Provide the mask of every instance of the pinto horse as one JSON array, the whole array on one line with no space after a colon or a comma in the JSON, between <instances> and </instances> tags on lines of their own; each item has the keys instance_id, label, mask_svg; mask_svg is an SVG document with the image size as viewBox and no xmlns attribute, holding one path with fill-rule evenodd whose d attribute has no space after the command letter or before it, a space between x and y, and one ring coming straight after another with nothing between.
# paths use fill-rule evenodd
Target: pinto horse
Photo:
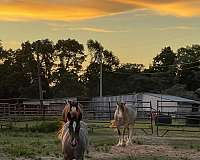
<instances>
[{"instance_id":1,"label":"pinto horse","mask_svg":"<svg viewBox=\"0 0 200 160\"><path fill-rule=\"evenodd\" d=\"M62 144L62 151L64 155L64 160L72 160L74 159L79 160L83 160L85 151L88 153L88 132L86 123L80 120L82 120L82 111L80 107L80 104L76 102L73 102L69 101L65 106L64 110L63 108L63 113L62 115L64 123L62 123L62 126L58 133L58 138L61 140Z\"/></svg>"},{"instance_id":2,"label":"pinto horse","mask_svg":"<svg viewBox=\"0 0 200 160\"><path fill-rule=\"evenodd\" d=\"M112 127L116 127L118 132L119 140L117 146L123 146L127 145L132 144L132 137L133 129L137 115L137 109L135 105L131 105L129 106L124 103L117 103L117 107L114 114L114 120L112 122ZM127 141L125 143L125 132L127 129L128 133ZM120 129L124 130L121 137L121 133Z\"/></svg>"},{"instance_id":3,"label":"pinto horse","mask_svg":"<svg viewBox=\"0 0 200 160\"><path fill-rule=\"evenodd\" d=\"M68 122L63 125L63 130L60 135L60 139L62 144L62 151L64 155L64 160L72 160L74 159L79 160L83 160L85 152L88 152L88 132L86 123L82 122L84 121L78 121L80 120L75 118L77 117L71 118L73 117L68 117Z\"/></svg>"}]
</instances>

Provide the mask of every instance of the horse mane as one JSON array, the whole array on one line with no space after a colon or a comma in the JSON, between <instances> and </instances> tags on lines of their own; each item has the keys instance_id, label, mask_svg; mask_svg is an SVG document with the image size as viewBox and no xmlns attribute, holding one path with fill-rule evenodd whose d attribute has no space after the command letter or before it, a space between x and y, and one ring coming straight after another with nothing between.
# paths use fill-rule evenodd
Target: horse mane
<instances>
[{"instance_id":1,"label":"horse mane","mask_svg":"<svg viewBox=\"0 0 200 160\"><path fill-rule=\"evenodd\" d=\"M65 126L64 128L65 124L63 121L60 121L60 127L57 133L57 136L59 140L62 140L64 134L64 130Z\"/></svg>"},{"instance_id":2,"label":"horse mane","mask_svg":"<svg viewBox=\"0 0 200 160\"><path fill-rule=\"evenodd\" d=\"M63 137L65 132L64 132L66 128L67 126L68 128L69 122L65 123L61 121L60 123L60 127L57 133L57 136L59 140L62 140ZM80 121L80 128L88 129L86 128L88 128L86 123L82 121Z\"/></svg>"}]
</instances>

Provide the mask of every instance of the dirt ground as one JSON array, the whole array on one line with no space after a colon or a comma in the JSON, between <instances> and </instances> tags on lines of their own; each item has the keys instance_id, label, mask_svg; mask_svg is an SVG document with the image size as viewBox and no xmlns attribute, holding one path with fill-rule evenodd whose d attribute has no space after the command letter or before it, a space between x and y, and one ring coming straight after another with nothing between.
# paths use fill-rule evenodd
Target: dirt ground
<instances>
[{"instance_id":1,"label":"dirt ground","mask_svg":"<svg viewBox=\"0 0 200 160\"><path fill-rule=\"evenodd\" d=\"M98 152L93 149L92 148L88 159L91 160L111 160L114 158L125 157L131 155L129 156L137 157L139 156L146 157L150 156L155 157L161 157L161 156L165 157L181 159L186 160L200 160L200 149L181 149L170 145L166 142L178 140L183 141L196 141L198 145L198 143L200 139L198 138L188 138L168 137L153 137L155 138L149 137L145 137L144 139L146 143L150 142L148 143L150 144L138 144L134 143L133 145L124 147L114 146L112 146L110 150L107 152Z\"/></svg>"},{"instance_id":2,"label":"dirt ground","mask_svg":"<svg viewBox=\"0 0 200 160\"><path fill-rule=\"evenodd\" d=\"M124 147L112 146L110 150L107 152L97 151L93 148L90 148L90 152L86 159L87 160L112 160L115 158L125 157L130 155L131 156L137 157L140 156L146 157L150 156L157 157L164 156L162 157L176 158L186 160L200 160L200 151L198 151L195 149L176 149L170 146L166 145L146 145L132 144L134 145ZM34 160L62 160L62 157L57 158L53 157L40 157L38 158L34 158ZM20 158L15 159L18 160L31 160L33 159Z\"/></svg>"},{"instance_id":3,"label":"dirt ground","mask_svg":"<svg viewBox=\"0 0 200 160\"><path fill-rule=\"evenodd\" d=\"M139 145L135 144L131 146L121 147L113 146L110 151L109 153L93 152L91 154L92 156L88 159L103 160L110 160L114 158L128 156L128 155L137 156L160 156L164 156L174 158L183 158L189 160L199 160L200 158L200 152L199 152L196 150L192 150L174 149L173 147L161 145Z\"/></svg>"}]
</instances>

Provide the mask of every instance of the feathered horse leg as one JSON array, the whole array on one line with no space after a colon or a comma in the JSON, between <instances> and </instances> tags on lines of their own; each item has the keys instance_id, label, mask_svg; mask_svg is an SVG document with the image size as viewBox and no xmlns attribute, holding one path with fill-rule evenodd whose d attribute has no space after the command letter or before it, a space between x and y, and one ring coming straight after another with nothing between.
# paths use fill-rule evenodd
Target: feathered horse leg
<instances>
[{"instance_id":1,"label":"feathered horse leg","mask_svg":"<svg viewBox=\"0 0 200 160\"><path fill-rule=\"evenodd\" d=\"M126 128L125 125L123 129L122 142L122 146L123 146L127 145L125 143L125 134Z\"/></svg>"},{"instance_id":2,"label":"feathered horse leg","mask_svg":"<svg viewBox=\"0 0 200 160\"><path fill-rule=\"evenodd\" d=\"M127 145L132 145L132 137L133 131L133 127L130 127L128 130L128 138L126 144Z\"/></svg>"},{"instance_id":3,"label":"feathered horse leg","mask_svg":"<svg viewBox=\"0 0 200 160\"><path fill-rule=\"evenodd\" d=\"M121 135L120 128L117 128L119 140L117 146L122 146L122 142Z\"/></svg>"}]
</instances>

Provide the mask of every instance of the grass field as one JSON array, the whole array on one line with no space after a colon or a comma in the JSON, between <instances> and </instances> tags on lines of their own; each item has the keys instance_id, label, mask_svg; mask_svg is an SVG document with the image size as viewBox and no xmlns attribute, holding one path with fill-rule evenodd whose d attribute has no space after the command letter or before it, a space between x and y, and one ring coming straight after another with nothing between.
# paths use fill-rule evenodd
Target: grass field
<instances>
[{"instance_id":1,"label":"grass field","mask_svg":"<svg viewBox=\"0 0 200 160\"><path fill-rule=\"evenodd\" d=\"M199 133L191 133L189 138L188 133L182 132L176 132L178 133L171 132L168 137L157 137L154 135L145 135L143 131L139 129L136 132L134 138L134 146L127 148L121 148L113 147L117 142L117 133L110 128L105 128L109 124L99 123L91 123L90 121L89 126L93 126L95 128L92 132L91 128L89 131L90 147L90 153L87 157L87 159L94 160L126 160L180 160L189 160L195 158L196 156L200 156L200 136L198 137ZM47 121L43 122L36 122L18 123L14 125L12 129L0 129L0 159L5 160L23 160L21 159L40 160L45 159L60 160L62 159L61 146L60 142L57 137L56 133L59 127L59 122L53 121ZM193 138L191 138L191 134L194 134ZM137 126L141 128L141 124ZM175 136L174 138L173 133Z\"/></svg>"}]
</instances>

